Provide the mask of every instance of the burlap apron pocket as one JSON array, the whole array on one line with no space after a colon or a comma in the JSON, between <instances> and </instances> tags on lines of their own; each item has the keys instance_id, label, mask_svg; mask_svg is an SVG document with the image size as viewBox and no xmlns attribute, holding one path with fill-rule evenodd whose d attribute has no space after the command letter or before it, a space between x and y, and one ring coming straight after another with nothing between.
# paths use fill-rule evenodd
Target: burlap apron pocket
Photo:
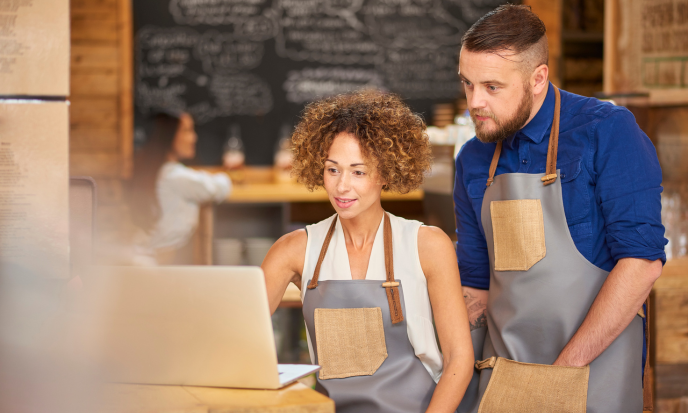
<instances>
[{"instance_id":1,"label":"burlap apron pocket","mask_svg":"<svg viewBox=\"0 0 688 413\"><path fill-rule=\"evenodd\" d=\"M385 340L381 309L377 308L358 308L336 309L317 308L314 313L314 317L318 362L321 367L319 374L321 380L356 376L373 375L388 356Z\"/></svg>"},{"instance_id":2,"label":"burlap apron pocket","mask_svg":"<svg viewBox=\"0 0 688 413\"><path fill-rule=\"evenodd\" d=\"M543 214L540 199L521 199L519 200L491 201L490 208L493 229L494 249L494 261L495 271L528 271L532 266L545 257L546 251Z\"/></svg>"},{"instance_id":3,"label":"burlap apron pocket","mask_svg":"<svg viewBox=\"0 0 688 413\"><path fill-rule=\"evenodd\" d=\"M569 367L524 363L518 362L503 358L493 358L475 363L478 369L493 367L493 371L479 407L478 413L586 413L586 408L588 383L589 377L589 366L581 367Z\"/></svg>"}]
</instances>

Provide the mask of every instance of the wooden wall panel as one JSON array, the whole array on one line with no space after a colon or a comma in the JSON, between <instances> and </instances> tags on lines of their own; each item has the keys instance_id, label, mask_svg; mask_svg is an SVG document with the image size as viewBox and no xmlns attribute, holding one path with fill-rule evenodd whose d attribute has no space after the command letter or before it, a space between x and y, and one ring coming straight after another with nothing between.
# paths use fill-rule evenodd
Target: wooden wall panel
<instances>
[{"instance_id":1,"label":"wooden wall panel","mask_svg":"<svg viewBox=\"0 0 688 413\"><path fill-rule=\"evenodd\" d=\"M119 130L115 128L111 129L100 128L92 127L94 128L72 129L70 137L70 145L74 156L82 155L87 157L90 152L116 152L119 148ZM80 168L86 169L85 165L80 165Z\"/></svg>"},{"instance_id":2,"label":"wooden wall panel","mask_svg":"<svg viewBox=\"0 0 688 413\"><path fill-rule=\"evenodd\" d=\"M71 50L71 67L73 71L77 71L87 69L119 69L120 57L119 48L117 44L112 43L94 45L90 44L73 44Z\"/></svg>"},{"instance_id":3,"label":"wooden wall panel","mask_svg":"<svg viewBox=\"0 0 688 413\"><path fill-rule=\"evenodd\" d=\"M77 99L71 103L71 110L70 123L72 129L77 129L93 127L105 127L114 130L118 130L120 119L118 115L118 102L114 99L106 97L101 98Z\"/></svg>"},{"instance_id":4,"label":"wooden wall panel","mask_svg":"<svg viewBox=\"0 0 688 413\"><path fill-rule=\"evenodd\" d=\"M114 153L110 151L88 151L70 152L70 175L77 176L89 176L97 178L97 183L100 182L100 178L104 178L114 176L120 171L122 162L121 157L118 153Z\"/></svg>"},{"instance_id":5,"label":"wooden wall panel","mask_svg":"<svg viewBox=\"0 0 688 413\"><path fill-rule=\"evenodd\" d=\"M71 126L70 166L72 175L86 175L98 178L126 179L131 174L131 164L133 132L132 79L133 75L132 58L132 17L129 0L73 0L71 4L72 32L71 81Z\"/></svg>"},{"instance_id":6,"label":"wooden wall panel","mask_svg":"<svg viewBox=\"0 0 688 413\"><path fill-rule=\"evenodd\" d=\"M531 10L538 15L546 27L548 40L549 56L550 81L555 85L561 87L561 75L562 39L562 16L563 0L524 0L523 4L531 6Z\"/></svg>"},{"instance_id":7,"label":"wooden wall panel","mask_svg":"<svg viewBox=\"0 0 688 413\"><path fill-rule=\"evenodd\" d=\"M119 88L119 74L113 70L101 70L103 71L81 72L72 71L70 82L71 82L71 95L73 100L79 100L76 98L80 96L93 97L111 96L114 100L118 100Z\"/></svg>"},{"instance_id":8,"label":"wooden wall panel","mask_svg":"<svg viewBox=\"0 0 688 413\"><path fill-rule=\"evenodd\" d=\"M71 12L102 12L107 11L115 13L117 12L119 5L119 0L71 0Z\"/></svg>"},{"instance_id":9,"label":"wooden wall panel","mask_svg":"<svg viewBox=\"0 0 688 413\"><path fill-rule=\"evenodd\" d=\"M71 20L72 26L71 49L70 171L71 175L86 175L96 179L98 197L96 222L97 236L95 253L97 264L125 264L133 230L129 220L129 215L124 193L125 181L131 175L133 140L133 66L132 61L133 49L131 0L71 0Z\"/></svg>"},{"instance_id":10,"label":"wooden wall panel","mask_svg":"<svg viewBox=\"0 0 688 413\"><path fill-rule=\"evenodd\" d=\"M72 28L71 37L72 41L84 41L88 42L107 41L115 43L119 40L117 26L117 17L116 13L110 12L73 12L71 20L72 24Z\"/></svg>"}]
</instances>

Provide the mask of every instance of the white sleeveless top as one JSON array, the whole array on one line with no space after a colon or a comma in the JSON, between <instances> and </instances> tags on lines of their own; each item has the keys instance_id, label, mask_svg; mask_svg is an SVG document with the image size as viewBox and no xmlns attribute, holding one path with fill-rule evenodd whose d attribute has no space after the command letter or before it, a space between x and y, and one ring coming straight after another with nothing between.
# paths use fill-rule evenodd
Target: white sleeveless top
<instances>
[{"instance_id":1,"label":"white sleeveless top","mask_svg":"<svg viewBox=\"0 0 688 413\"><path fill-rule=\"evenodd\" d=\"M418 249L418 232L422 222L408 220L389 214L392 231L394 270L395 278L401 280L405 305L405 318L409 340L414 349L415 355L419 358L434 380L438 382L442 372L443 360L437 344L433 323L433 315L429 298L426 279L421 267ZM352 280L345 239L340 220L337 220L335 230L321 267L319 281L334 280ZM306 227L308 236L301 289L302 301L315 268L325 237L336 214L320 222ZM365 280L386 280L384 260L383 219L380 223L375 237ZM314 364L314 357L310 337L307 332L310 356Z\"/></svg>"}]
</instances>

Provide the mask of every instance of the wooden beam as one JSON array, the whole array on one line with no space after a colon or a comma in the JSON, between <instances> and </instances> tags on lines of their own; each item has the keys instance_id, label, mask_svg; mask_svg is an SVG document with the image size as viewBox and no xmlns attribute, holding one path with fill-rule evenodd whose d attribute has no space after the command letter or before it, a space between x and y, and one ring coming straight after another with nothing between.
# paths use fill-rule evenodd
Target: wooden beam
<instances>
[{"instance_id":1,"label":"wooden beam","mask_svg":"<svg viewBox=\"0 0 688 413\"><path fill-rule=\"evenodd\" d=\"M134 80L133 69L134 71L133 56L133 17L130 0L120 0L119 5L119 19L118 23L119 31L120 62L119 73L119 104L120 126L120 153L122 162L120 170L121 177L126 179L131 177L133 170L133 147L134 125L134 107L133 100L134 88L133 84Z\"/></svg>"},{"instance_id":2,"label":"wooden beam","mask_svg":"<svg viewBox=\"0 0 688 413\"><path fill-rule=\"evenodd\" d=\"M550 71L549 77L551 82L557 86L561 86L561 72L562 48L562 22L563 0L524 0L523 4L530 6L532 11L541 19L546 26L549 52L549 60L548 64Z\"/></svg>"},{"instance_id":3,"label":"wooden beam","mask_svg":"<svg viewBox=\"0 0 688 413\"><path fill-rule=\"evenodd\" d=\"M611 46L618 40L618 0L605 0L604 45L605 43L604 52L603 83L603 90L605 94L613 94L616 90L614 83L614 75L617 71L618 59L616 48Z\"/></svg>"},{"instance_id":4,"label":"wooden beam","mask_svg":"<svg viewBox=\"0 0 688 413\"><path fill-rule=\"evenodd\" d=\"M199 217L199 223L193 237L192 243L193 245L193 265L213 265L213 241L214 235L213 231L214 225L214 204L204 204L200 206Z\"/></svg>"}]
</instances>

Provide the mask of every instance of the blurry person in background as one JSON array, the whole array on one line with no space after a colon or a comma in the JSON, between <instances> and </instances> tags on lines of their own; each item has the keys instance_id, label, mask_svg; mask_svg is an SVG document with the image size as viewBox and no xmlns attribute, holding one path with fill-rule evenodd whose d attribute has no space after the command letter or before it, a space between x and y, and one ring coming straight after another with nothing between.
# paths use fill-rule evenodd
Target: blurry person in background
<instances>
[{"instance_id":1,"label":"blurry person in background","mask_svg":"<svg viewBox=\"0 0 688 413\"><path fill-rule=\"evenodd\" d=\"M187 113L164 112L154 116L152 133L148 136L148 141L134 157L134 171L129 193L130 214L133 222L139 230L134 239L133 263L141 265L170 264L192 264L191 237L198 223L200 204L213 201L220 202L226 198L231 189L231 181L225 173L212 174L187 167L181 162L195 158L197 137L194 127L194 119Z\"/></svg>"}]
</instances>

